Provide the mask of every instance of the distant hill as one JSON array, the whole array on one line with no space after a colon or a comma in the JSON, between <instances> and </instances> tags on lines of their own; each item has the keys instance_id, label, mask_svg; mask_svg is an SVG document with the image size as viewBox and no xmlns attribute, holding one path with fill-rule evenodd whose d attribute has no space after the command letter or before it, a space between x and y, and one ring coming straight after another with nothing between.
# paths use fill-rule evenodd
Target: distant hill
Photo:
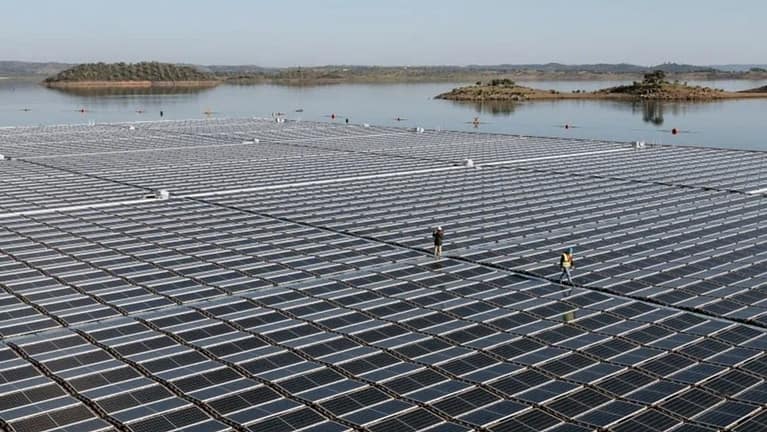
<instances>
[{"instance_id":1,"label":"distant hill","mask_svg":"<svg viewBox=\"0 0 767 432\"><path fill-rule=\"evenodd\" d=\"M597 64L569 65L558 63L537 64L471 65L466 66L456 65L371 66L355 65L331 65L307 67L279 68L263 68L255 66L237 66L207 67L229 83L255 84L265 82L300 85L323 84L349 82L435 82L443 81L458 82L474 82L497 78L508 78L519 81L530 80L632 80L645 74L660 70L680 80L729 78L734 80L743 73L724 72L706 66L702 66L668 63L652 66L641 66L624 63L620 64Z\"/></svg>"},{"instance_id":2,"label":"distant hill","mask_svg":"<svg viewBox=\"0 0 767 432\"><path fill-rule=\"evenodd\" d=\"M0 61L0 76L26 77L43 76L49 76L60 72L68 68L74 65L66 63L48 62L43 63L35 62L11 61Z\"/></svg>"},{"instance_id":3,"label":"distant hill","mask_svg":"<svg viewBox=\"0 0 767 432\"><path fill-rule=\"evenodd\" d=\"M517 71L564 72L621 73L643 74L657 70L661 70L667 73L680 73L747 72L753 69L767 69L767 65L763 64L691 65L687 64L667 63L651 66L644 66L626 63L567 64L552 62L553 63L526 64L466 65L427 65L403 66L330 65L307 67L306 70L331 70L366 71L408 68L425 70L435 72L484 71L502 73ZM0 61L0 76L52 76L76 65L68 63L47 62ZM227 75L250 74L277 74L294 68L265 67L257 65L205 65L180 64L176 66L188 66L204 73Z\"/></svg>"},{"instance_id":4,"label":"distant hill","mask_svg":"<svg viewBox=\"0 0 767 432\"><path fill-rule=\"evenodd\" d=\"M747 72L753 69L762 70L767 70L767 64L729 64L725 65L715 65L709 66L715 69L730 72Z\"/></svg>"},{"instance_id":5,"label":"distant hill","mask_svg":"<svg viewBox=\"0 0 767 432\"><path fill-rule=\"evenodd\" d=\"M627 73L642 74L657 70L661 70L668 73L683 73L716 72L714 68L706 66L701 66L671 63L666 63L653 66L643 66L625 63L613 64L602 63L596 64L579 64L571 65L559 63L547 63L545 64L520 64L516 65L512 64L496 65L471 65L467 66L468 69L479 70L493 70L501 72L521 71L566 72L616 73Z\"/></svg>"},{"instance_id":6,"label":"distant hill","mask_svg":"<svg viewBox=\"0 0 767 432\"><path fill-rule=\"evenodd\" d=\"M498 78L509 78L520 81L529 80L632 80L659 69L681 81L707 79L767 79L767 68L757 64L705 66L673 63L646 66L624 63L565 64L560 63L476 65L415 65L403 66L338 65L283 67L265 67L257 65L209 65L175 64L151 62L133 63L95 63L80 65L53 62L43 63L12 61L0 61L0 77L49 77L47 84L57 83L63 86L65 82L73 83L89 81L107 83L122 81L127 84L136 80L147 80L157 83L166 83L193 80L215 80L222 82L242 84L275 83L302 85L349 82L472 82Z\"/></svg>"},{"instance_id":7,"label":"distant hill","mask_svg":"<svg viewBox=\"0 0 767 432\"><path fill-rule=\"evenodd\" d=\"M213 74L199 71L195 67L155 62L142 62L138 63L95 63L81 64L62 71L52 77L46 79L45 83L72 82L114 82L137 81L165 82L182 81L213 81L217 79Z\"/></svg>"},{"instance_id":8,"label":"distant hill","mask_svg":"<svg viewBox=\"0 0 767 432\"><path fill-rule=\"evenodd\" d=\"M273 68L263 67L256 65L199 65L201 66L194 66L201 71L218 74L238 74L261 73L277 73L281 68Z\"/></svg>"}]
</instances>

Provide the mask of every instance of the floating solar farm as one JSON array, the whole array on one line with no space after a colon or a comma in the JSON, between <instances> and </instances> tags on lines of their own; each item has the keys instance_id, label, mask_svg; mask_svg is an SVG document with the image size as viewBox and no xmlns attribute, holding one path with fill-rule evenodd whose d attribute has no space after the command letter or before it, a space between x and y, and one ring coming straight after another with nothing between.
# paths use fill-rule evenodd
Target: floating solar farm
<instances>
[{"instance_id":1,"label":"floating solar farm","mask_svg":"<svg viewBox=\"0 0 767 432\"><path fill-rule=\"evenodd\" d=\"M395 431L557 431L767 431L767 153L493 134L250 119L199 120L0 129L0 408L0 430L21 432L90 431ZM558 254L567 247L575 247L574 284L558 284ZM443 258L433 258L430 230L439 224L446 230Z\"/></svg>"}]
</instances>

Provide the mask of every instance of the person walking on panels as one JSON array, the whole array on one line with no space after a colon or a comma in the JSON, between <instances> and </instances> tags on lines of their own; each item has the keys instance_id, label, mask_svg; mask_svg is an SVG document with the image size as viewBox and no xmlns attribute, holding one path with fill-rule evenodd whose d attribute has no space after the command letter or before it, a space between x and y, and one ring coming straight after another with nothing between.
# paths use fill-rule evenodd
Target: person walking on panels
<instances>
[{"instance_id":1,"label":"person walking on panels","mask_svg":"<svg viewBox=\"0 0 767 432\"><path fill-rule=\"evenodd\" d=\"M432 236L434 240L434 254L435 258L437 257L441 257L442 251L442 247L444 236L444 232L441 226L438 226L433 232Z\"/></svg>"},{"instance_id":2,"label":"person walking on panels","mask_svg":"<svg viewBox=\"0 0 767 432\"><path fill-rule=\"evenodd\" d=\"M573 249L574 248L570 247L562 253L559 264L562 272L559 279L560 285L566 276L568 282L573 285L571 277L571 271L574 267L573 253Z\"/></svg>"}]
</instances>

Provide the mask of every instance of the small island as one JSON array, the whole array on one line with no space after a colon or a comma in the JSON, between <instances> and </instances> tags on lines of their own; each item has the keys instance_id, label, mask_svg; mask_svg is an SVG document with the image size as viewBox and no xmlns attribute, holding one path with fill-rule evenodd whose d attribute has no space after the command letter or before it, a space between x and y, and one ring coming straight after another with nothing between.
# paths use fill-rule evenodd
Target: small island
<instances>
[{"instance_id":1,"label":"small island","mask_svg":"<svg viewBox=\"0 0 767 432\"><path fill-rule=\"evenodd\" d=\"M44 80L43 84L49 87L78 89L89 88L136 88L169 87L202 88L216 86L222 81L213 74L202 72L192 67L158 62L141 62L139 63L99 63L81 64L65 70Z\"/></svg>"},{"instance_id":2,"label":"small island","mask_svg":"<svg viewBox=\"0 0 767 432\"><path fill-rule=\"evenodd\" d=\"M582 100L587 99L676 101L708 101L726 99L753 98L767 98L767 87L737 92L732 92L700 86L692 86L685 83L667 81L665 73L659 70L644 75L643 81L621 86L607 88L589 92L577 90L570 92L563 92L556 90L545 90L522 86L509 79L496 79L486 82L478 82L474 85L456 88L448 92L440 94L434 98L457 101L525 101L571 99Z\"/></svg>"}]
</instances>

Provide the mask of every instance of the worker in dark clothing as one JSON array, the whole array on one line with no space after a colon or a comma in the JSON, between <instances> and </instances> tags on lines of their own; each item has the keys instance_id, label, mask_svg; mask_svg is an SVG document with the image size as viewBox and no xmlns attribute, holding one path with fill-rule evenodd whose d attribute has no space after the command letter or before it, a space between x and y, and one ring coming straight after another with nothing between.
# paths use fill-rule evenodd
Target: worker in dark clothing
<instances>
[{"instance_id":1,"label":"worker in dark clothing","mask_svg":"<svg viewBox=\"0 0 767 432\"><path fill-rule=\"evenodd\" d=\"M161 119L164 115L163 111L161 109L160 114Z\"/></svg>"},{"instance_id":2,"label":"worker in dark clothing","mask_svg":"<svg viewBox=\"0 0 767 432\"><path fill-rule=\"evenodd\" d=\"M571 271L574 267L573 252L573 248L571 247L564 251L561 255L559 265L562 272L560 275L559 281L560 285L566 276L568 282L573 285L571 277Z\"/></svg>"},{"instance_id":3,"label":"worker in dark clothing","mask_svg":"<svg viewBox=\"0 0 767 432\"><path fill-rule=\"evenodd\" d=\"M345 121L345 122L348 126L349 122L349 118L346 118Z\"/></svg>"},{"instance_id":4,"label":"worker in dark clothing","mask_svg":"<svg viewBox=\"0 0 767 432\"><path fill-rule=\"evenodd\" d=\"M444 238L444 232L441 226L438 226L434 231L432 235L434 240L434 257L441 257L442 251L442 246Z\"/></svg>"}]
</instances>

